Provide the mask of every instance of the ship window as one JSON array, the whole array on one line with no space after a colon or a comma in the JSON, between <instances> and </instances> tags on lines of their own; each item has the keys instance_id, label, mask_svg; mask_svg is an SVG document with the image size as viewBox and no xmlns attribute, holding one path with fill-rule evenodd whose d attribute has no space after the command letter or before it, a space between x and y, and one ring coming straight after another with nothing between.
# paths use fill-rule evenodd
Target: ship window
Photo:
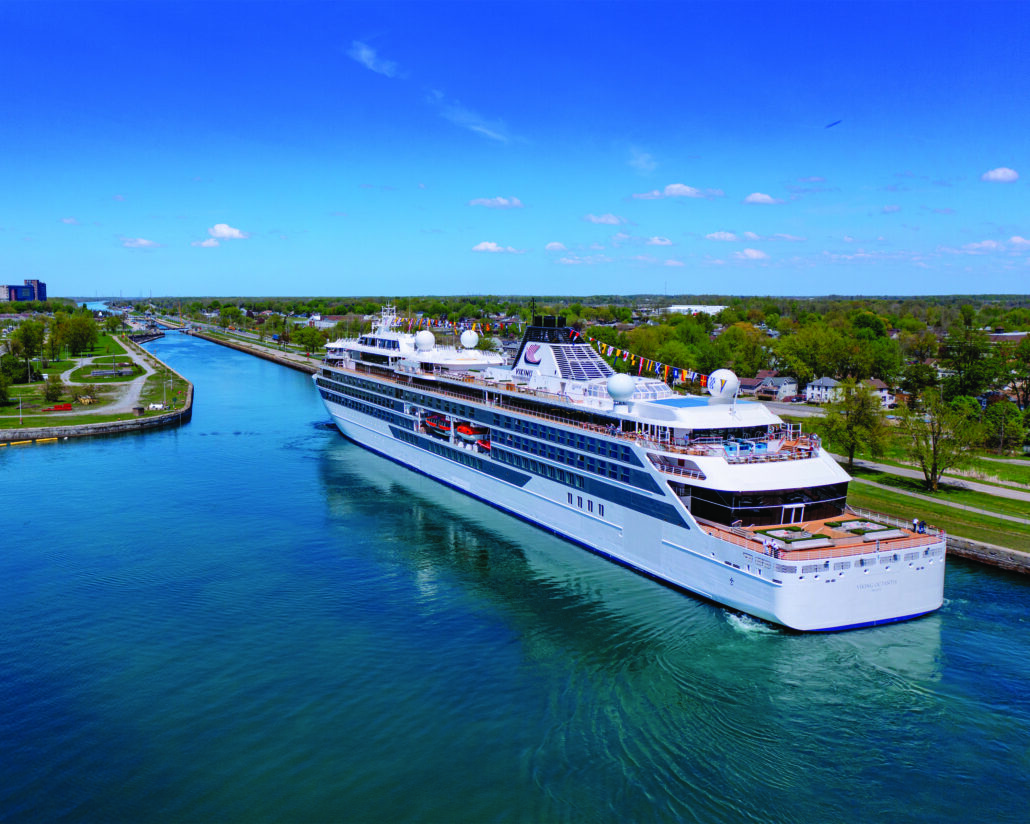
<instances>
[{"instance_id":1,"label":"ship window","mask_svg":"<svg viewBox=\"0 0 1030 824\"><path fill-rule=\"evenodd\" d=\"M573 495L570 491L570 493L568 493L568 503L571 505L573 502Z\"/></svg>"},{"instance_id":2,"label":"ship window","mask_svg":"<svg viewBox=\"0 0 1030 824\"><path fill-rule=\"evenodd\" d=\"M598 513L601 518L603 518L605 513L604 512L604 505L599 503L598 508Z\"/></svg>"},{"instance_id":3,"label":"ship window","mask_svg":"<svg viewBox=\"0 0 1030 824\"><path fill-rule=\"evenodd\" d=\"M577 496L577 506L582 509L583 504L583 500L582 496Z\"/></svg>"},{"instance_id":4,"label":"ship window","mask_svg":"<svg viewBox=\"0 0 1030 824\"><path fill-rule=\"evenodd\" d=\"M593 512L593 502L592 500L588 500L587 504L588 512Z\"/></svg>"}]
</instances>

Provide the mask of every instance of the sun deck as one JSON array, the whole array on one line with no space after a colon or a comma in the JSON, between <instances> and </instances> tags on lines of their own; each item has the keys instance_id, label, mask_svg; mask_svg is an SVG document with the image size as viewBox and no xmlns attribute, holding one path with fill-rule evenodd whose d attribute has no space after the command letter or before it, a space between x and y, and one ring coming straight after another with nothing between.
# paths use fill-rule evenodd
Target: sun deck
<instances>
[{"instance_id":1,"label":"sun deck","mask_svg":"<svg viewBox=\"0 0 1030 824\"><path fill-rule=\"evenodd\" d=\"M914 531L910 525L882 515L849 508L843 515L795 524L785 524L748 527L729 527L699 518L699 523L708 533L756 553L788 561L820 560L875 553L894 553L899 551L920 549L940 543L944 538L944 533L929 526L924 534Z\"/></svg>"}]
</instances>

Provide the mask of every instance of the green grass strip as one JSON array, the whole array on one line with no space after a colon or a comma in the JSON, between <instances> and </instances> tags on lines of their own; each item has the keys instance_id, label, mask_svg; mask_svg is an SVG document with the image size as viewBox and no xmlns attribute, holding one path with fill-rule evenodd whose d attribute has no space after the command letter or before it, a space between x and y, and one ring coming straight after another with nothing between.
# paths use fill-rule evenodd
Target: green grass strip
<instances>
[{"instance_id":1,"label":"green grass strip","mask_svg":"<svg viewBox=\"0 0 1030 824\"><path fill-rule=\"evenodd\" d=\"M921 479L913 479L856 466L850 474L854 477L867 480L907 492L931 496L946 504L958 504L1003 514L1026 518L1030 517L1030 502L1011 499L949 485L942 485L936 494L926 489Z\"/></svg>"},{"instance_id":2,"label":"green grass strip","mask_svg":"<svg viewBox=\"0 0 1030 824\"><path fill-rule=\"evenodd\" d=\"M916 517L957 536L1022 551L1030 551L1030 525L1024 525L950 507L945 502L929 502L900 495L889 490L880 489L860 483L854 483L849 486L848 500L851 505L891 515L907 522Z\"/></svg>"}]
</instances>

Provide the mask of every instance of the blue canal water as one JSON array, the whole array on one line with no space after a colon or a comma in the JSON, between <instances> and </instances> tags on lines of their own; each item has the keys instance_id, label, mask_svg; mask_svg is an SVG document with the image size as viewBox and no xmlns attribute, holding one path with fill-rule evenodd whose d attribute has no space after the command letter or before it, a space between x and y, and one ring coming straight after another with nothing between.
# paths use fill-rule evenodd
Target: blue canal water
<instances>
[{"instance_id":1,"label":"blue canal water","mask_svg":"<svg viewBox=\"0 0 1030 824\"><path fill-rule=\"evenodd\" d=\"M158 433L0 449L0 498L4 503L0 580L0 821L710 822L1025 822L1030 768L1030 587L1022 577L956 562L949 565L945 608L932 616L900 625L827 635L792 634L667 589L359 449L332 430L306 376L206 342L173 333L150 347L196 385L193 422Z\"/></svg>"}]
</instances>

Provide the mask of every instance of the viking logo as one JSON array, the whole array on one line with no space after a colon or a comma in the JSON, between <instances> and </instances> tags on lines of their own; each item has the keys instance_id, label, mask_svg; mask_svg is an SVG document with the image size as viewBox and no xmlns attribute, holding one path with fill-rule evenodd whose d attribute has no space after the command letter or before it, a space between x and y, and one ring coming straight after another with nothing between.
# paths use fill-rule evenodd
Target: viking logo
<instances>
[{"instance_id":1,"label":"viking logo","mask_svg":"<svg viewBox=\"0 0 1030 824\"><path fill-rule=\"evenodd\" d=\"M535 344L532 344L526 348L524 355L525 362L532 365L539 365L541 362L541 358L539 354L540 346Z\"/></svg>"}]
</instances>

